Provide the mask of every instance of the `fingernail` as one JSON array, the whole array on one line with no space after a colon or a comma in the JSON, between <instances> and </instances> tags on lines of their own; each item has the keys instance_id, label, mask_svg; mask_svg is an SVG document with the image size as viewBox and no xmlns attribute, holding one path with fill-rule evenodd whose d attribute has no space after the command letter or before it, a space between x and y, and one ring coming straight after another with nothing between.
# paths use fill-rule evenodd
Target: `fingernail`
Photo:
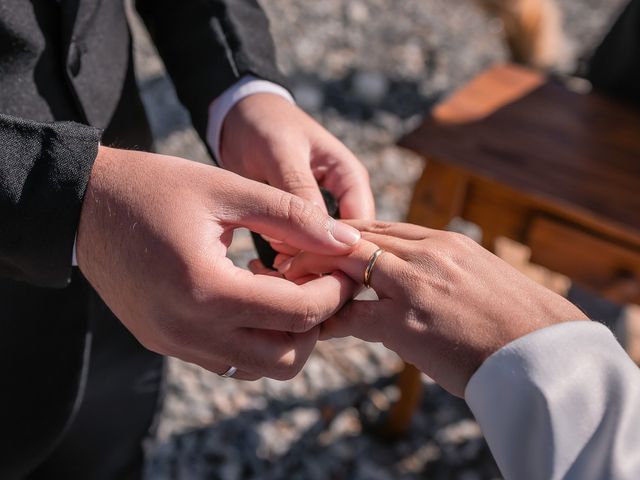
<instances>
[{"instance_id":1,"label":"fingernail","mask_svg":"<svg viewBox=\"0 0 640 480\"><path fill-rule=\"evenodd\" d=\"M341 243L351 246L355 245L360 239L361 235L359 231L353 227L344 223L338 221L334 221L331 232L334 239Z\"/></svg>"},{"instance_id":2,"label":"fingernail","mask_svg":"<svg viewBox=\"0 0 640 480\"><path fill-rule=\"evenodd\" d=\"M273 265L273 268L278 269L278 268L282 263L288 259L289 259L289 257L283 254L277 254L275 258L272 265Z\"/></svg>"},{"instance_id":3,"label":"fingernail","mask_svg":"<svg viewBox=\"0 0 640 480\"><path fill-rule=\"evenodd\" d=\"M290 258L282 262L277 268L277 269L279 273L284 275L290 268L294 259L293 257Z\"/></svg>"}]
</instances>

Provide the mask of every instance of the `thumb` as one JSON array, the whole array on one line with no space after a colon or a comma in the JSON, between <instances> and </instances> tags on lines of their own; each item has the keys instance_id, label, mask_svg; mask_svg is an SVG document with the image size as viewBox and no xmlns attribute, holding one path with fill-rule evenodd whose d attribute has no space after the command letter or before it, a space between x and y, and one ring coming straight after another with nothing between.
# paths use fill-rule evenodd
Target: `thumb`
<instances>
[{"instance_id":1,"label":"thumb","mask_svg":"<svg viewBox=\"0 0 640 480\"><path fill-rule=\"evenodd\" d=\"M236 194L231 199L235 207L227 210L225 221L251 230L283 242L298 249L320 254L339 255L349 253L360 240L360 231L351 226L333 219L324 211L307 200L267 185L238 177L237 181L242 184Z\"/></svg>"}]
</instances>

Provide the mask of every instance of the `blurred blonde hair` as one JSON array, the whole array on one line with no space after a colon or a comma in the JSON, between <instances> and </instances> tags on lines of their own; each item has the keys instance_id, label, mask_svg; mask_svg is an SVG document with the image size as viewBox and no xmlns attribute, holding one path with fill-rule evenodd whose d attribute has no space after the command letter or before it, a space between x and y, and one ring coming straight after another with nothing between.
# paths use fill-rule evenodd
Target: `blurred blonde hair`
<instances>
[{"instance_id":1,"label":"blurred blonde hair","mask_svg":"<svg viewBox=\"0 0 640 480\"><path fill-rule=\"evenodd\" d=\"M502 21L504 36L514 61L541 69L551 69L565 65L569 61L571 51L568 41L564 34L562 26L562 15L555 0L475 0L489 13L498 17Z\"/></svg>"}]
</instances>

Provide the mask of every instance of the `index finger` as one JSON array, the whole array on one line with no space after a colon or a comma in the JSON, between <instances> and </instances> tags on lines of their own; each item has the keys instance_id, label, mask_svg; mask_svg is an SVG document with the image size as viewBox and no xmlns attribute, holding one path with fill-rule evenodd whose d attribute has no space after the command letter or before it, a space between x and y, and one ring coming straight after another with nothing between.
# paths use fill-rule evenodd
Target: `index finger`
<instances>
[{"instance_id":1,"label":"index finger","mask_svg":"<svg viewBox=\"0 0 640 480\"><path fill-rule=\"evenodd\" d=\"M332 218L310 202L276 188L241 178L234 178L234 183L240 188L229 198L233 205L223 211L220 220L231 225L246 227L253 231L281 241L299 249L311 251L328 252L339 254L351 250L360 238L360 232L356 229Z\"/></svg>"},{"instance_id":2,"label":"index finger","mask_svg":"<svg viewBox=\"0 0 640 480\"><path fill-rule=\"evenodd\" d=\"M375 204L367 169L346 147L340 145L332 156L339 160L331 162L328 169L324 174L321 184L333 194L338 201L341 219L362 219L373 220L375 216Z\"/></svg>"},{"instance_id":3,"label":"index finger","mask_svg":"<svg viewBox=\"0 0 640 480\"><path fill-rule=\"evenodd\" d=\"M366 240L362 239L354 250L347 255L341 256L320 255L308 252L303 252L281 265L279 271L289 279L294 279L307 274L320 274L337 271L341 271L347 274L352 280L360 285L363 284L365 271L373 259L374 254L380 247ZM391 298L397 295L402 289L400 283L405 276L404 272L407 266L406 262L389 251L384 251L375 261L371 270L370 284L380 298Z\"/></svg>"},{"instance_id":4,"label":"index finger","mask_svg":"<svg viewBox=\"0 0 640 480\"><path fill-rule=\"evenodd\" d=\"M394 237L405 240L422 240L433 237L438 231L417 225L408 223L394 222L389 222L377 220L372 221L368 220L353 219L344 221L362 232L366 232Z\"/></svg>"}]
</instances>

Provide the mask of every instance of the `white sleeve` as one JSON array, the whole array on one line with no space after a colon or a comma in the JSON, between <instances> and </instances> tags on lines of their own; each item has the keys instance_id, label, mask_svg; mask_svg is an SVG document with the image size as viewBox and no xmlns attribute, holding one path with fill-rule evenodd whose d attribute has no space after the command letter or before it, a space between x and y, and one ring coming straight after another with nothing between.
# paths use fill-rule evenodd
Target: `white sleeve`
<instances>
[{"instance_id":1,"label":"white sleeve","mask_svg":"<svg viewBox=\"0 0 640 480\"><path fill-rule=\"evenodd\" d=\"M220 151L220 136L222 132L222 127L227 114L240 100L254 94L261 93L270 93L278 95L295 104L295 102L291 94L283 87L272 82L260 79L247 74L226 90L212 102L209 108L209 115L206 135L208 144L214 155L218 165L222 166Z\"/></svg>"},{"instance_id":2,"label":"white sleeve","mask_svg":"<svg viewBox=\"0 0 640 480\"><path fill-rule=\"evenodd\" d=\"M480 425L498 465L506 479L640 479L640 371L623 350L607 328L595 322L577 321L559 324L534 332L507 345L487 359L466 386L465 398Z\"/></svg>"}]
</instances>

